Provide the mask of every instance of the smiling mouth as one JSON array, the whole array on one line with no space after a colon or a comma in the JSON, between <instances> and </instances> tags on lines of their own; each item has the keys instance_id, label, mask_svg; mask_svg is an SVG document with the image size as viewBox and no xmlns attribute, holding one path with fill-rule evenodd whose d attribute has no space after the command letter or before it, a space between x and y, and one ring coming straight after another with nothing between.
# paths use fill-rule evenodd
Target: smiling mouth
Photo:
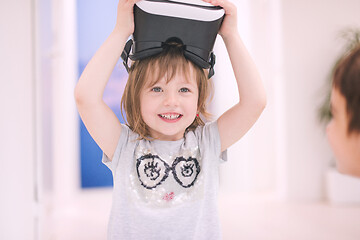
<instances>
[{"instance_id":1,"label":"smiling mouth","mask_svg":"<svg viewBox=\"0 0 360 240\"><path fill-rule=\"evenodd\" d=\"M178 114L158 114L159 117L167 120L175 120L180 118L184 115Z\"/></svg>"}]
</instances>

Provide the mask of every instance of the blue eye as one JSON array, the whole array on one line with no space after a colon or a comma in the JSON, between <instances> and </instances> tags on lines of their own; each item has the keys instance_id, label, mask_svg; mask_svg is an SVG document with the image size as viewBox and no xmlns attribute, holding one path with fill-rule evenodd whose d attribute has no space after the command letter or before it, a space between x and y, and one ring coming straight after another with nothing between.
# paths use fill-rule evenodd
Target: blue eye
<instances>
[{"instance_id":1,"label":"blue eye","mask_svg":"<svg viewBox=\"0 0 360 240\"><path fill-rule=\"evenodd\" d=\"M183 92L189 92L191 91L187 88L182 88L178 91Z\"/></svg>"},{"instance_id":2,"label":"blue eye","mask_svg":"<svg viewBox=\"0 0 360 240\"><path fill-rule=\"evenodd\" d=\"M162 92L162 89L159 87L155 87L151 89L151 91L156 92Z\"/></svg>"}]
</instances>

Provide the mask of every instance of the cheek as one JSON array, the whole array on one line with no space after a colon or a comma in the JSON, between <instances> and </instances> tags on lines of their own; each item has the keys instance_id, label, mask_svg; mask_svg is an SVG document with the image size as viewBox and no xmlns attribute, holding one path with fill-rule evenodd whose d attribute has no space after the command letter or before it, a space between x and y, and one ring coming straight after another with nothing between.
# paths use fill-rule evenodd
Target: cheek
<instances>
[{"instance_id":1,"label":"cheek","mask_svg":"<svg viewBox=\"0 0 360 240\"><path fill-rule=\"evenodd\" d=\"M188 105L189 106L188 109L192 113L196 114L198 110L198 101L197 97L193 97L193 98L189 100Z\"/></svg>"},{"instance_id":2,"label":"cheek","mask_svg":"<svg viewBox=\"0 0 360 240\"><path fill-rule=\"evenodd\" d=\"M144 102L144 97L142 96L140 96L140 112L142 116L143 114L144 104L145 100Z\"/></svg>"},{"instance_id":3,"label":"cheek","mask_svg":"<svg viewBox=\"0 0 360 240\"><path fill-rule=\"evenodd\" d=\"M336 157L338 157L340 150L341 146L339 143L343 140L339 139L342 137L338 134L339 132L339 131L338 127L334 121L332 120L328 125L326 129L327 138Z\"/></svg>"},{"instance_id":4,"label":"cheek","mask_svg":"<svg viewBox=\"0 0 360 240\"><path fill-rule=\"evenodd\" d=\"M345 173L346 173L348 168L349 162L349 144L348 139L344 133L345 130L343 129L337 124L333 122L330 122L326 130L328 139L334 155L335 157L337 168L340 172Z\"/></svg>"},{"instance_id":5,"label":"cheek","mask_svg":"<svg viewBox=\"0 0 360 240\"><path fill-rule=\"evenodd\" d=\"M149 100L146 95L144 96L140 96L140 112L143 119L146 120L147 116L148 116L150 111L151 111L151 104L148 104L152 102L150 101Z\"/></svg>"}]
</instances>

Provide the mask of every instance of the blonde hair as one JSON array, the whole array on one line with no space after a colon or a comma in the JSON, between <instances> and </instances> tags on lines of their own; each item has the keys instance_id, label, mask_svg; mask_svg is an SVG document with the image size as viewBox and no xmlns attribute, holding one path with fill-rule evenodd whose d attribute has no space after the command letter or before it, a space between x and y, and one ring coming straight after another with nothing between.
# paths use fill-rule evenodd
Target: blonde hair
<instances>
[{"instance_id":1,"label":"blonde hair","mask_svg":"<svg viewBox=\"0 0 360 240\"><path fill-rule=\"evenodd\" d=\"M207 77L207 71L199 67L184 57L182 45L175 43L165 44L163 51L160 54L146 58L142 60L135 61L130 68L128 80L121 100L121 114L125 120L123 111L125 111L127 124L131 130L139 134L141 139L146 139L150 140L150 132L148 127L141 116L140 101L140 96L141 92L145 86L151 86L155 84L164 77L166 77L166 82L171 81L176 74L181 71L188 81L190 76L190 66L193 70L193 74L196 78L198 89L198 113L207 119L211 116L206 110L208 98L212 95L212 83ZM198 126L204 124L203 120L198 116L197 116L191 125L187 128L185 132L193 130Z\"/></svg>"}]
</instances>

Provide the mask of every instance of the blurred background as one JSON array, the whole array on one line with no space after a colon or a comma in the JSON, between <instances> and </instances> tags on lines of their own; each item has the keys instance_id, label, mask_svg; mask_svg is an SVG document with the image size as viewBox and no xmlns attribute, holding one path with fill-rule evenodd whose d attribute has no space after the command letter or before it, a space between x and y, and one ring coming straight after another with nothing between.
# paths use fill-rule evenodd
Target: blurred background
<instances>
[{"instance_id":1,"label":"blurred background","mask_svg":"<svg viewBox=\"0 0 360 240\"><path fill-rule=\"evenodd\" d=\"M329 77L336 61L343 52L346 41L341 35L360 29L360 0L233 0L238 9L239 30L243 39L259 69L267 91L268 105L261 117L247 135L229 149L229 161L221 165L219 205L224 239L270 240L360 240L360 179L342 175L336 172L334 159L325 137L325 124L319 121L319 111L329 91ZM0 131L0 239L30 240L67 239L106 239L106 228L111 205L112 179L110 171L101 164L101 152L89 137L77 114L73 94L74 87L85 65L113 29L115 23L117 0L16 0L10 1L0 0L0 102L1 106ZM215 94L209 110L216 118L237 101L236 84L222 38L218 37L214 50L217 57L214 80ZM120 118L120 99L127 75L123 65L119 62L110 80L104 96L105 100Z\"/></svg>"}]
</instances>

